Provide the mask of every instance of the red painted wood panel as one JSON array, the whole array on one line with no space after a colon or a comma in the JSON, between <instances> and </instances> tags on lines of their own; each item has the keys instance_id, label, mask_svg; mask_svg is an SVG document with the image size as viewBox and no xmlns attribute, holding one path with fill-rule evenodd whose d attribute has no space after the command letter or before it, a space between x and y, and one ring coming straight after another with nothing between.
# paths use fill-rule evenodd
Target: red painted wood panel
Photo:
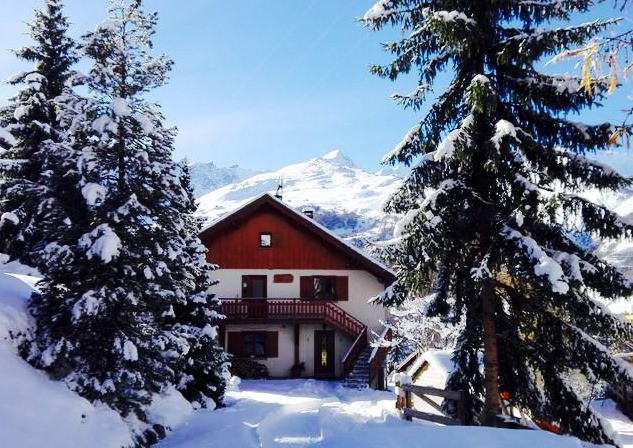
<instances>
[{"instance_id":1,"label":"red painted wood panel","mask_svg":"<svg viewBox=\"0 0 633 448\"><path fill-rule=\"evenodd\" d=\"M234 223L210 241L205 241L208 249L207 260L225 269L354 269L353 260L338 249L311 234L288 218L268 209L263 208L244 220ZM272 247L259 247L259 235L263 232L268 232L272 234Z\"/></svg>"}]
</instances>

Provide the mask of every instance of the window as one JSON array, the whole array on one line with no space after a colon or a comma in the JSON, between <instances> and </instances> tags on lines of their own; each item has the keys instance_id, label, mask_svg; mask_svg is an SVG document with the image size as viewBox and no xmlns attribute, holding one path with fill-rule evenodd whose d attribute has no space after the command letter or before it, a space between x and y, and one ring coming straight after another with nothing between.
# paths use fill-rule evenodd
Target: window
<instances>
[{"instance_id":1,"label":"window","mask_svg":"<svg viewBox=\"0 0 633 448\"><path fill-rule=\"evenodd\" d=\"M321 300L334 300L337 298L336 289L336 277L330 276L314 276L314 299Z\"/></svg>"},{"instance_id":2,"label":"window","mask_svg":"<svg viewBox=\"0 0 633 448\"><path fill-rule=\"evenodd\" d=\"M266 357L266 343L267 335L265 331L250 331L248 332L242 332L242 356L249 357Z\"/></svg>"},{"instance_id":3,"label":"window","mask_svg":"<svg viewBox=\"0 0 633 448\"><path fill-rule=\"evenodd\" d=\"M329 300L344 301L349 300L349 288L347 276L300 276L300 297L303 299Z\"/></svg>"},{"instance_id":4,"label":"window","mask_svg":"<svg viewBox=\"0 0 633 448\"><path fill-rule=\"evenodd\" d=\"M260 233L259 238L259 246L265 248L271 247L272 245L272 234L270 233Z\"/></svg>"},{"instance_id":5,"label":"window","mask_svg":"<svg viewBox=\"0 0 633 448\"><path fill-rule=\"evenodd\" d=\"M243 275L242 278L242 298L267 298L267 276L263 275Z\"/></svg>"},{"instance_id":6,"label":"window","mask_svg":"<svg viewBox=\"0 0 633 448\"><path fill-rule=\"evenodd\" d=\"M279 357L278 336L278 331L228 331L227 336L228 342L227 347L227 351L231 354L237 357L272 358Z\"/></svg>"}]
</instances>

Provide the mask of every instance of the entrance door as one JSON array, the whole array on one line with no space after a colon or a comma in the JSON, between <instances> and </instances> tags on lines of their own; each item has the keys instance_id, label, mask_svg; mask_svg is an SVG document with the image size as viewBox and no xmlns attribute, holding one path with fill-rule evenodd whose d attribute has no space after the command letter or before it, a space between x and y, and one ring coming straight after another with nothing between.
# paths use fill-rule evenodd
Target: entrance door
<instances>
[{"instance_id":1,"label":"entrance door","mask_svg":"<svg viewBox=\"0 0 633 448\"><path fill-rule=\"evenodd\" d=\"M314 377L335 377L335 364L334 360L335 352L335 331L328 331L316 330L314 334L314 345L315 361Z\"/></svg>"}]
</instances>

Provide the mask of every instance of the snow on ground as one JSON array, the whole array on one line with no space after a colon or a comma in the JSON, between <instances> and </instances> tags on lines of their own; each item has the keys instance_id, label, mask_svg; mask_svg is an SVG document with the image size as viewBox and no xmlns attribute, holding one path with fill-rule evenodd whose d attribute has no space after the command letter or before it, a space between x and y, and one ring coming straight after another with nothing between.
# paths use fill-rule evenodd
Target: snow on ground
<instances>
[{"instance_id":1,"label":"snow on ground","mask_svg":"<svg viewBox=\"0 0 633 448\"><path fill-rule=\"evenodd\" d=\"M623 447L633 447L633 424L629 418L624 415L621 411L617 409L614 401L609 399L595 401L591 405L592 409L608 421Z\"/></svg>"},{"instance_id":2,"label":"snow on ground","mask_svg":"<svg viewBox=\"0 0 633 448\"><path fill-rule=\"evenodd\" d=\"M116 448L132 445L128 427L118 414L105 406L95 406L72 392L62 383L49 380L43 373L34 369L18 356L9 336L10 332L24 332L29 322L25 308L25 304L32 292L37 279L26 275L1 273L2 270L16 270L16 266L5 265L0 266L0 446L20 448L65 448L69 447ZM34 272L27 268L22 268L17 271Z\"/></svg>"},{"instance_id":3,"label":"snow on ground","mask_svg":"<svg viewBox=\"0 0 633 448\"><path fill-rule=\"evenodd\" d=\"M476 427L447 427L419 421L407 422L397 416L394 408L395 400L393 393L368 390L352 390L343 388L339 382L308 380L243 380L239 390L227 392L227 407L216 411L204 410L195 413L159 444L159 448L200 448L223 447L256 448L281 447L319 447L342 448L368 447L447 448L532 448L536 447L567 448L588 446L571 437L558 436L542 431L524 431L495 429Z\"/></svg>"}]
</instances>

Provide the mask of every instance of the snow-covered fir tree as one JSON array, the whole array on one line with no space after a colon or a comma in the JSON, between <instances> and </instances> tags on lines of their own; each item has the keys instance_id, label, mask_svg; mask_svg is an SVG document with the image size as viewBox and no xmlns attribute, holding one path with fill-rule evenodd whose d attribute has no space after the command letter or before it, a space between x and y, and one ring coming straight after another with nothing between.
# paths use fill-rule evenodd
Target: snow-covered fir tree
<instances>
[{"instance_id":1,"label":"snow-covered fir tree","mask_svg":"<svg viewBox=\"0 0 633 448\"><path fill-rule=\"evenodd\" d=\"M181 168L171 159L175 130L164 126L159 106L145 100L145 94L152 89L164 85L172 63L167 57L150 54L157 15L146 13L140 0L110 0L109 18L84 37L84 52L94 62L84 81L91 94L79 104L81 115L73 120L71 145L81 151L76 188L82 195L77 207L86 211L87 218L73 223L72 228L51 252L50 265L39 294L34 295L31 308L37 324L28 356L31 361L88 399L105 403L118 411L137 428L136 435L140 444L152 443L165 432L159 421L151 421L145 409L154 395L175 387L203 406L205 395L221 402L226 356L216 343L214 299L205 292L210 284L209 271L192 219L193 199Z\"/></svg>"},{"instance_id":2,"label":"snow-covered fir tree","mask_svg":"<svg viewBox=\"0 0 633 448\"><path fill-rule=\"evenodd\" d=\"M393 331L388 358L389 366L395 366L412 353L416 352L421 353L431 349L453 349L460 329L458 325L453 325L444 321L439 317L428 317L426 311L426 307L430 301L427 296L408 298L390 311L390 318L388 323Z\"/></svg>"},{"instance_id":3,"label":"snow-covered fir tree","mask_svg":"<svg viewBox=\"0 0 633 448\"><path fill-rule=\"evenodd\" d=\"M181 231L181 236L186 246L178 258L173 260L173 267L169 268L181 276L176 278L182 283L182 289L189 292L188 300L178 303L175 307L173 316L174 322L174 331L182 335L189 343L190 349L182 360L183 364L179 372L180 378L176 381L178 388L189 401L198 403L205 408L210 397L217 406L222 406L228 371L228 355L218 343L217 322L223 318L216 310L219 305L219 300L207 291L216 283L212 278L212 271L216 267L207 262L205 254L206 250L197 236L202 228L203 219L195 216L196 206L187 163L180 163L182 185L188 195L181 205L180 213L185 219L185 224Z\"/></svg>"},{"instance_id":4,"label":"snow-covered fir tree","mask_svg":"<svg viewBox=\"0 0 633 448\"><path fill-rule=\"evenodd\" d=\"M630 182L608 167L588 159L587 155L606 148L615 129L610 124L584 125L567 117L598 102L608 86L592 79L591 94L580 88L581 80L571 76L549 75L539 70L538 61L570 46L579 45L606 28L610 21L600 21L562 28L546 28L549 22L569 21L571 13L587 11L593 3L587 0L504 1L474 0L380 0L362 18L367 27L376 30L389 25L400 26L405 37L384 47L394 58L389 65L372 67L375 74L392 80L415 69L419 75L418 86L412 93L395 97L403 106L418 110L425 104L425 96L441 73L453 79L431 105L427 114L384 159L384 163L413 165L412 172L386 206L387 211L406 214L393 246L384 254L397 266L398 280L379 300L395 305L432 287L425 312L454 323L463 322L454 357L457 368L448 381L448 388L464 390L470 421L493 425L500 410L500 392L508 392L511 404L541 418L558 422L562 430L595 442L610 442L608 433L567 379L570 373L579 372L586 378L614 384L633 381L631 366L614 358L598 340L630 336L630 325L611 315L598 300L631 295L631 284L615 269L578 245L569 233L578 229L597 238L630 237L633 229L608 210L583 199L579 194L584 188L616 189ZM483 372L479 367L483 351Z\"/></svg>"},{"instance_id":5,"label":"snow-covered fir tree","mask_svg":"<svg viewBox=\"0 0 633 448\"><path fill-rule=\"evenodd\" d=\"M67 35L68 23L62 12L62 2L58 0L45 0L45 9L35 11L35 19L29 24L30 36L35 43L15 51L18 58L34 63L34 69L19 73L9 80L10 84L23 86L0 113L2 124L15 138L11 147L2 153L2 164L0 168L0 251L24 263L39 267L42 271L47 268L42 252L53 239L69 225L76 195L59 193L72 174L57 163L67 157L68 148L64 146L66 135L65 129L69 119L68 115L76 101L68 83L73 74L71 67L77 61L76 44Z\"/></svg>"}]
</instances>

